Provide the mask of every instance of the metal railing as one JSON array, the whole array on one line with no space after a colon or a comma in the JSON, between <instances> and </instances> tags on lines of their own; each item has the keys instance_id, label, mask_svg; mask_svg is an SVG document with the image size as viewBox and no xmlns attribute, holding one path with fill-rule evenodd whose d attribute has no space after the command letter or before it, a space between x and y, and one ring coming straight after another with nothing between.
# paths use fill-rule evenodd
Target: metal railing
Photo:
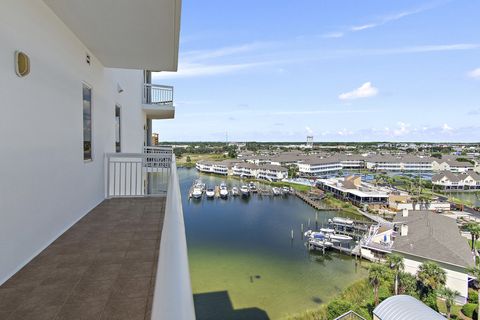
<instances>
[{"instance_id":1,"label":"metal railing","mask_svg":"<svg viewBox=\"0 0 480 320\"><path fill-rule=\"evenodd\" d=\"M173 86L169 86L152 84L143 84L143 104L173 104L173 90L174 90Z\"/></svg>"},{"instance_id":2,"label":"metal railing","mask_svg":"<svg viewBox=\"0 0 480 320\"><path fill-rule=\"evenodd\" d=\"M106 183L107 193L107 198L118 197L140 197L154 195L166 195L168 184L168 179L171 173L172 153L169 153L112 153L106 154L106 163L107 179Z\"/></svg>"},{"instance_id":3,"label":"metal railing","mask_svg":"<svg viewBox=\"0 0 480 320\"><path fill-rule=\"evenodd\" d=\"M144 153L147 154L167 154L171 155L173 152L172 147L168 146L144 146Z\"/></svg>"}]
</instances>

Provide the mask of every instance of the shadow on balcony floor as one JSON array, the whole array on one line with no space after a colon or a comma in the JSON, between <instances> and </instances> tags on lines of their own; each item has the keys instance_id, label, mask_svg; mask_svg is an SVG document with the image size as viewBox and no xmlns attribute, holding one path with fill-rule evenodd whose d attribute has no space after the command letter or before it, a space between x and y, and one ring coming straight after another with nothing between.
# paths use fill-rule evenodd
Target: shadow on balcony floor
<instances>
[{"instance_id":1,"label":"shadow on balcony floor","mask_svg":"<svg viewBox=\"0 0 480 320\"><path fill-rule=\"evenodd\" d=\"M267 313L263 310L256 307L234 310L229 295L227 291L219 291L217 292L213 292L194 294L194 300L196 316L196 320L223 320L227 319L232 320L269 320Z\"/></svg>"}]
</instances>

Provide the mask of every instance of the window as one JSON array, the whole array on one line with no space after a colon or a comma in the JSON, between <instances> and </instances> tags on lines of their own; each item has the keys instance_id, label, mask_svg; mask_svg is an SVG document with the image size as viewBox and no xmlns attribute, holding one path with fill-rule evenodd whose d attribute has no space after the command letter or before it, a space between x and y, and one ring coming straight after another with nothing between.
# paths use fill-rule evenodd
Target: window
<instances>
[{"instance_id":1,"label":"window","mask_svg":"<svg viewBox=\"0 0 480 320\"><path fill-rule=\"evenodd\" d=\"M83 148L84 160L88 161L92 160L92 89L83 83Z\"/></svg>"},{"instance_id":2,"label":"window","mask_svg":"<svg viewBox=\"0 0 480 320\"><path fill-rule=\"evenodd\" d=\"M115 108L115 149L117 153L121 152L121 110L120 106L116 105Z\"/></svg>"}]
</instances>

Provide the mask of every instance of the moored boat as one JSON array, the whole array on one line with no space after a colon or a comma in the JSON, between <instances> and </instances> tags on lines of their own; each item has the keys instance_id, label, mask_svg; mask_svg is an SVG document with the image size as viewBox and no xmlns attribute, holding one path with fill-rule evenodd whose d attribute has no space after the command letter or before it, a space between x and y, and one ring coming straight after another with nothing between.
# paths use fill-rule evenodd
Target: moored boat
<instances>
[{"instance_id":1,"label":"moored boat","mask_svg":"<svg viewBox=\"0 0 480 320\"><path fill-rule=\"evenodd\" d=\"M215 192L214 188L209 187L209 188L206 189L206 194L207 198L214 198L215 194Z\"/></svg>"},{"instance_id":2,"label":"moored boat","mask_svg":"<svg viewBox=\"0 0 480 320\"><path fill-rule=\"evenodd\" d=\"M250 193L248 186L244 185L243 184L240 188L240 193L241 191L242 196L247 197L251 194Z\"/></svg>"},{"instance_id":3,"label":"moored boat","mask_svg":"<svg viewBox=\"0 0 480 320\"><path fill-rule=\"evenodd\" d=\"M228 196L228 190L226 184L222 182L220 186L220 196L223 198L227 198Z\"/></svg>"},{"instance_id":4,"label":"moored boat","mask_svg":"<svg viewBox=\"0 0 480 320\"><path fill-rule=\"evenodd\" d=\"M273 187L272 190L274 196L282 195L281 194L281 189L276 187Z\"/></svg>"},{"instance_id":5,"label":"moored boat","mask_svg":"<svg viewBox=\"0 0 480 320\"><path fill-rule=\"evenodd\" d=\"M232 191L232 196L238 196L240 192L238 188L239 187L232 187L231 193Z\"/></svg>"},{"instance_id":6,"label":"moored boat","mask_svg":"<svg viewBox=\"0 0 480 320\"><path fill-rule=\"evenodd\" d=\"M257 191L256 185L252 182L251 181L248 185L249 191L253 193L256 193Z\"/></svg>"}]
</instances>

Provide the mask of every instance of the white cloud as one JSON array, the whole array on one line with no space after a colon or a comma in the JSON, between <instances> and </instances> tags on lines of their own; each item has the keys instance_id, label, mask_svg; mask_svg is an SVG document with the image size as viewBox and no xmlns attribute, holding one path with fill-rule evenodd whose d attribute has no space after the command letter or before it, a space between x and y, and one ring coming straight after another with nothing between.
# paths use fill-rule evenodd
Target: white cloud
<instances>
[{"instance_id":1,"label":"white cloud","mask_svg":"<svg viewBox=\"0 0 480 320\"><path fill-rule=\"evenodd\" d=\"M191 62L210 59L217 58L239 54L253 51L268 47L273 43L269 42L254 42L235 46L231 46L225 47L209 50L195 50L186 52L182 54L182 59L185 61Z\"/></svg>"},{"instance_id":2,"label":"white cloud","mask_svg":"<svg viewBox=\"0 0 480 320\"><path fill-rule=\"evenodd\" d=\"M362 98L372 97L377 95L379 91L376 87L372 86L371 82L367 82L363 84L358 88L352 91L340 94L339 97L340 100L351 100L355 99Z\"/></svg>"},{"instance_id":3,"label":"white cloud","mask_svg":"<svg viewBox=\"0 0 480 320\"><path fill-rule=\"evenodd\" d=\"M410 133L410 124L409 124L402 122L397 122L398 128L393 130L393 135L396 136L402 136L406 135Z\"/></svg>"},{"instance_id":4,"label":"white cloud","mask_svg":"<svg viewBox=\"0 0 480 320\"><path fill-rule=\"evenodd\" d=\"M370 24L368 24L356 26L351 27L350 31L360 31L376 27L377 26L379 25L372 23Z\"/></svg>"},{"instance_id":5,"label":"white cloud","mask_svg":"<svg viewBox=\"0 0 480 320\"><path fill-rule=\"evenodd\" d=\"M452 131L454 129L451 127L446 123L445 122L442 126L442 132L447 133Z\"/></svg>"},{"instance_id":6,"label":"white cloud","mask_svg":"<svg viewBox=\"0 0 480 320\"><path fill-rule=\"evenodd\" d=\"M349 136L353 134L353 132L345 128L340 130L336 133L340 136Z\"/></svg>"},{"instance_id":7,"label":"white cloud","mask_svg":"<svg viewBox=\"0 0 480 320\"><path fill-rule=\"evenodd\" d=\"M477 68L473 70L468 73L468 76L475 79L480 79L480 68Z\"/></svg>"},{"instance_id":8,"label":"white cloud","mask_svg":"<svg viewBox=\"0 0 480 320\"><path fill-rule=\"evenodd\" d=\"M193 64L189 63L179 63L178 70L177 72L166 72L154 73L153 78L154 84L158 79L175 78L197 77L202 76L209 76L232 73L238 71L242 70L249 69L260 66L270 64L266 63L258 62L260 63L249 63L227 64L205 64L197 63Z\"/></svg>"},{"instance_id":9,"label":"white cloud","mask_svg":"<svg viewBox=\"0 0 480 320\"><path fill-rule=\"evenodd\" d=\"M332 32L324 34L321 36L324 38L340 38L344 36L344 33L342 32Z\"/></svg>"},{"instance_id":10,"label":"white cloud","mask_svg":"<svg viewBox=\"0 0 480 320\"><path fill-rule=\"evenodd\" d=\"M308 126L306 126L305 129L307 133L307 134L312 135L313 134L313 130Z\"/></svg>"}]
</instances>

